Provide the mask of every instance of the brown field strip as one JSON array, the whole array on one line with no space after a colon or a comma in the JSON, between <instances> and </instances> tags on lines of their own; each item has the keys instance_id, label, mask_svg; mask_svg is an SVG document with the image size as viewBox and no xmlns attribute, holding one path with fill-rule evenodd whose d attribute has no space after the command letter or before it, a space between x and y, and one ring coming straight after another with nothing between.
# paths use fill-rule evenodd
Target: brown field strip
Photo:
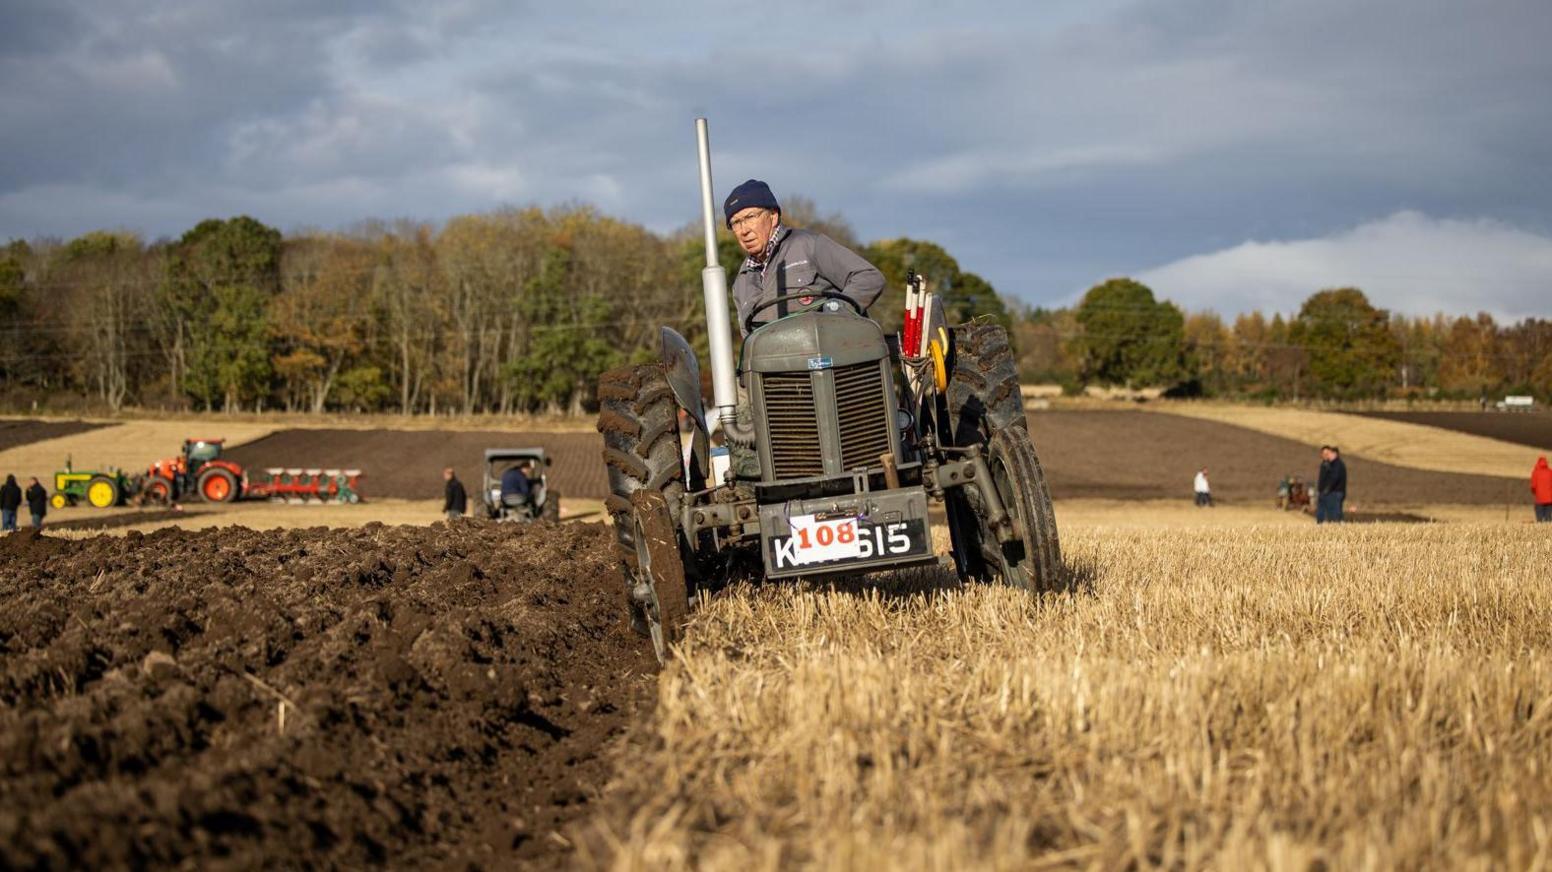
<instances>
[{"instance_id":1,"label":"brown field strip","mask_svg":"<svg viewBox=\"0 0 1552 872\"><path fill-rule=\"evenodd\" d=\"M225 438L233 446L267 434L275 428L265 424L228 421L215 415L194 422L137 420L106 424L83 431L31 442L0 451L0 474L35 475L48 486L55 471L63 469L68 458L77 470L105 470L121 468L130 473L143 472L154 460L177 456L185 438Z\"/></svg>"},{"instance_id":2,"label":"brown field strip","mask_svg":"<svg viewBox=\"0 0 1552 872\"><path fill-rule=\"evenodd\" d=\"M1541 452L1552 452L1552 412L1514 413L1489 411L1393 412L1355 412L1362 417L1399 422L1459 432L1525 446Z\"/></svg>"},{"instance_id":3,"label":"brown field strip","mask_svg":"<svg viewBox=\"0 0 1552 872\"><path fill-rule=\"evenodd\" d=\"M1190 499L1192 478L1198 468L1207 466L1216 500L1227 503L1273 505L1278 481L1286 474L1296 474L1313 486L1320 461L1314 449L1298 441L1216 421L1135 410L1093 411L1035 411L1028 416L1030 429L1055 498ZM1427 471L1377 462L1365 457L1348 456L1349 500L1353 506L1441 503L1500 506L1528 501L1523 480Z\"/></svg>"},{"instance_id":4,"label":"brown field strip","mask_svg":"<svg viewBox=\"0 0 1552 872\"><path fill-rule=\"evenodd\" d=\"M1267 407L1206 403L1165 402L1148 404L1146 410L1234 425L1314 446L1336 443L1349 459L1359 457L1396 466L1432 471L1518 478L1528 477L1536 453L1525 446L1472 434L1412 423L1351 414L1284 407Z\"/></svg>"},{"instance_id":5,"label":"brown field strip","mask_svg":"<svg viewBox=\"0 0 1552 872\"><path fill-rule=\"evenodd\" d=\"M96 429L105 425L91 422L76 420L45 420L0 418L0 453L14 448L45 440L63 437Z\"/></svg>"}]
</instances>

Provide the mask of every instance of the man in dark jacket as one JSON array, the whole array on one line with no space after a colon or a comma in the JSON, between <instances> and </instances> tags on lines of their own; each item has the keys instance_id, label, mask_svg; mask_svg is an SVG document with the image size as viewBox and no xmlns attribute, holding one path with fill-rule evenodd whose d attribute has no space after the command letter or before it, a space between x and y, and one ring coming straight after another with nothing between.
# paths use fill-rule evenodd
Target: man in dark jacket
<instances>
[{"instance_id":1,"label":"man in dark jacket","mask_svg":"<svg viewBox=\"0 0 1552 872\"><path fill-rule=\"evenodd\" d=\"M862 314L879 298L884 286L883 274L859 255L822 234L781 225L781 207L767 183L752 178L737 186L724 202L725 219L746 256L731 284L739 329L747 335L751 319L756 326L790 315L830 306L847 307L847 303L823 295L837 293L854 302ZM734 473L742 477L759 476L758 458L750 447L735 443L729 446ZM748 402L739 402L738 418L745 427L752 426Z\"/></svg>"},{"instance_id":2,"label":"man in dark jacket","mask_svg":"<svg viewBox=\"0 0 1552 872\"><path fill-rule=\"evenodd\" d=\"M0 532L13 532L17 530L17 514L22 501L22 492L13 474L7 474L5 483L0 486Z\"/></svg>"},{"instance_id":3,"label":"man in dark jacket","mask_svg":"<svg viewBox=\"0 0 1552 872\"><path fill-rule=\"evenodd\" d=\"M1346 469L1337 446L1322 446L1321 452L1322 460L1317 481L1317 494L1316 523L1337 523L1343 521L1343 506L1347 485Z\"/></svg>"},{"instance_id":4,"label":"man in dark jacket","mask_svg":"<svg viewBox=\"0 0 1552 872\"><path fill-rule=\"evenodd\" d=\"M528 503L532 495L532 483L528 474L530 465L525 462L509 468L503 472L500 481L500 496L503 503L507 503L509 497L516 497L521 503Z\"/></svg>"},{"instance_id":5,"label":"man in dark jacket","mask_svg":"<svg viewBox=\"0 0 1552 872\"><path fill-rule=\"evenodd\" d=\"M864 313L881 294L885 281L880 271L860 256L820 233L782 226L780 205L766 182L750 179L735 188L724 203L725 219L747 257L734 278L732 289L740 330L759 303L783 300L755 314L755 324L815 308L827 302L824 293L839 293L855 302Z\"/></svg>"},{"instance_id":6,"label":"man in dark jacket","mask_svg":"<svg viewBox=\"0 0 1552 872\"><path fill-rule=\"evenodd\" d=\"M444 511L448 520L456 520L462 518L467 512L467 496L463 484L457 478L453 469L449 467L444 469L445 489Z\"/></svg>"},{"instance_id":7,"label":"man in dark jacket","mask_svg":"<svg viewBox=\"0 0 1552 872\"><path fill-rule=\"evenodd\" d=\"M1540 456L1537 460L1531 476L1530 485L1533 495L1535 518L1538 523L1552 523L1552 471L1545 456Z\"/></svg>"},{"instance_id":8,"label":"man in dark jacket","mask_svg":"<svg viewBox=\"0 0 1552 872\"><path fill-rule=\"evenodd\" d=\"M38 529L42 528L48 505L48 493L41 485L36 477L32 477L29 482L29 486L25 493L25 498L29 508L33 528Z\"/></svg>"}]
</instances>

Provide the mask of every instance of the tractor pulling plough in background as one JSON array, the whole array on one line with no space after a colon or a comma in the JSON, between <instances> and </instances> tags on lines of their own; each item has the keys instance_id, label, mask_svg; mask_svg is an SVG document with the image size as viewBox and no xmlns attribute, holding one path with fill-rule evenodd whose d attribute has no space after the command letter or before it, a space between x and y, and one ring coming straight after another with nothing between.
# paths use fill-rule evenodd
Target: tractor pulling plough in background
<instances>
[{"instance_id":1,"label":"tractor pulling plough in background","mask_svg":"<svg viewBox=\"0 0 1552 872\"><path fill-rule=\"evenodd\" d=\"M359 480L362 474L359 469L340 469L273 467L251 474L242 465L222 457L224 439L191 439L184 442L180 455L154 462L143 475L127 476L122 470L76 472L67 459L66 470L55 473L55 489L51 501L57 509L82 501L100 509L132 502L141 505L169 505L179 501L199 500L215 503L265 499L296 504L320 502L355 503L360 501Z\"/></svg>"}]
</instances>

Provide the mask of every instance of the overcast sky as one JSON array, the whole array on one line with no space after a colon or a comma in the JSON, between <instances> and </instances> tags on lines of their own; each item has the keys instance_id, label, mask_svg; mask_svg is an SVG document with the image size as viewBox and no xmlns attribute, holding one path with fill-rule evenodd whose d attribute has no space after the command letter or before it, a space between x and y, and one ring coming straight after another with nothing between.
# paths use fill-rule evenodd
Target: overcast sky
<instances>
[{"instance_id":1,"label":"overcast sky","mask_svg":"<svg viewBox=\"0 0 1552 872\"><path fill-rule=\"evenodd\" d=\"M0 237L66 236L104 227L175 236L205 217L246 213L285 230L346 227L369 216L435 220L510 204L584 202L666 232L697 218L693 117L710 116L718 197L750 175L846 215L864 240L905 235L935 240L1002 291L1034 304L1066 304L1099 279L1128 273L1189 308L1290 310L1319 287L1358 284L1381 306L1418 313L1485 309L1506 317L1552 314L1552 3L1445 0L1202 0L1009 3L819 3L354 2L191 0L0 0Z\"/></svg>"}]
</instances>

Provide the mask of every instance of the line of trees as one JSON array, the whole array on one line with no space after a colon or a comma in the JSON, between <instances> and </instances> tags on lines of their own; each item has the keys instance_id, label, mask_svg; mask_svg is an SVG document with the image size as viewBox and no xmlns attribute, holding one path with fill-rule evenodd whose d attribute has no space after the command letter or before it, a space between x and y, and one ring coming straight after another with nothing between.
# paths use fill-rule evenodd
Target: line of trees
<instances>
[{"instance_id":1,"label":"line of trees","mask_svg":"<svg viewBox=\"0 0 1552 872\"><path fill-rule=\"evenodd\" d=\"M661 324L681 330L704 354L706 339L700 298L701 238L693 225L666 236L579 205L547 210L528 208L457 217L442 225L370 222L344 233L304 232L287 236L249 217L204 220L177 239L146 243L130 233L97 231L69 240L15 241L0 249L0 405L60 409L146 407L218 410L393 411L408 413L580 412L593 406L597 376L610 366L653 358ZM987 316L1010 327L1023 378L1078 389L1088 385L1167 388L1174 394L1276 398L1488 397L1521 391L1552 400L1552 321L1532 319L1500 326L1490 316L1407 318L1376 308L1354 287L1318 291L1294 315L1247 313L1228 323L1212 312L1188 313L1129 278L1101 282L1070 309L1034 309L1013 305L936 243L906 238L861 244L841 216L822 216L805 198L786 202L783 222L818 230L859 251L884 272L890 289L871 313L889 330L900 323L906 272L921 272L944 297L953 321ZM719 257L732 274L743 259L735 240L723 233Z\"/></svg>"},{"instance_id":2,"label":"line of trees","mask_svg":"<svg viewBox=\"0 0 1552 872\"><path fill-rule=\"evenodd\" d=\"M38 404L59 408L143 406L211 410L400 411L408 413L579 412L593 405L597 376L611 366L655 356L660 325L675 327L704 352L706 340L700 288L703 238L692 227L664 236L580 205L547 210L528 208L457 217L443 225L367 223L348 233L307 232L287 236L249 217L204 220L177 239L146 243L130 233L98 231L67 241L12 242L0 251L0 402L14 408ZM794 198L784 205L784 222L823 231L878 263L894 287L901 288L909 268L928 275L959 316L985 313L1012 324L996 291L934 243L904 239L861 245L839 216L820 216L808 200ZM724 232L719 253L730 274L743 260L735 240ZM875 313L898 324L903 300L890 298Z\"/></svg>"},{"instance_id":3,"label":"line of trees","mask_svg":"<svg viewBox=\"0 0 1552 872\"><path fill-rule=\"evenodd\" d=\"M1514 392L1552 402L1552 320L1530 319L1501 326L1490 315L1407 317L1375 307L1358 288L1319 290L1304 301L1295 315L1244 313L1228 323L1212 312L1187 313L1134 280L1118 277L1095 286L1071 309L1020 311L1014 331L1024 379L1059 383L1074 389L1089 385L1167 388L1173 395L1247 397L1267 399L1492 399Z\"/></svg>"}]
</instances>

